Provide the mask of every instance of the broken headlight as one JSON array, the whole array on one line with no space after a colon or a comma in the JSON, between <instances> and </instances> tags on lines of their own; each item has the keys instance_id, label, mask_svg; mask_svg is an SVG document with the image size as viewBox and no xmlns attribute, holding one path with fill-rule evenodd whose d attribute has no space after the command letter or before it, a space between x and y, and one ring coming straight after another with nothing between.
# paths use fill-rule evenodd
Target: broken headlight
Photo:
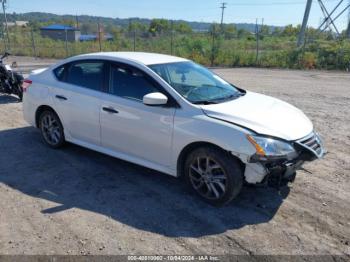
<instances>
[{"instance_id":1,"label":"broken headlight","mask_svg":"<svg viewBox=\"0 0 350 262\"><path fill-rule=\"evenodd\" d=\"M297 154L294 148L290 143L275 139L267 137L248 135L247 134L247 138L250 143L255 147L256 151L256 152L255 156L256 160L268 160L272 158L290 158L296 155Z\"/></svg>"}]
</instances>

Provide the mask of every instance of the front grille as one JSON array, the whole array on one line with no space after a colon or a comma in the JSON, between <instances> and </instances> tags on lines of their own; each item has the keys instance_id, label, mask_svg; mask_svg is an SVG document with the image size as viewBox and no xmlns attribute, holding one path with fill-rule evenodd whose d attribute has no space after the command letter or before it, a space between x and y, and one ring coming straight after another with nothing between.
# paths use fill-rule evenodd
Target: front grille
<instances>
[{"instance_id":1,"label":"front grille","mask_svg":"<svg viewBox=\"0 0 350 262\"><path fill-rule=\"evenodd\" d=\"M322 141L318 134L314 132L313 133L306 137L297 141L297 145L298 143L299 145L313 153L317 158L321 158L324 154L324 150Z\"/></svg>"}]
</instances>

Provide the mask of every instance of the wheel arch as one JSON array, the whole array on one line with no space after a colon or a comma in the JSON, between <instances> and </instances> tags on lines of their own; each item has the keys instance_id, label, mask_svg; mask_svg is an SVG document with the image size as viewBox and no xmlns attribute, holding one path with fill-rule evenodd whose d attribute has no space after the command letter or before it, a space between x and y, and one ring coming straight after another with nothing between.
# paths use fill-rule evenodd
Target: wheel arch
<instances>
[{"instance_id":1,"label":"wheel arch","mask_svg":"<svg viewBox=\"0 0 350 262\"><path fill-rule=\"evenodd\" d=\"M184 147L180 153L177 159L177 176L179 177L183 176L184 172L185 162L189 154L198 148L203 147L210 147L218 149L225 152L230 155L230 157L234 158L238 160L241 166L243 171L244 171L245 165L242 161L242 160L235 156L229 151L215 144L209 142L199 141L197 142L193 142Z\"/></svg>"},{"instance_id":2,"label":"wheel arch","mask_svg":"<svg viewBox=\"0 0 350 262\"><path fill-rule=\"evenodd\" d=\"M57 113L51 106L46 105L42 105L38 107L35 114L35 124L38 129L39 127L39 118L41 114L45 111L51 111L57 115L59 117Z\"/></svg>"}]
</instances>

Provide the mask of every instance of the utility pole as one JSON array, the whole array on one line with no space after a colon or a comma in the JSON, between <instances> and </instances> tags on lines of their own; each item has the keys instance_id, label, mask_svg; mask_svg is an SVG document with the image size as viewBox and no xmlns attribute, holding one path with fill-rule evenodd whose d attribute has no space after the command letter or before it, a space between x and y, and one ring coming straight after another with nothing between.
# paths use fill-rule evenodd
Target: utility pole
<instances>
[{"instance_id":1,"label":"utility pole","mask_svg":"<svg viewBox=\"0 0 350 262\"><path fill-rule=\"evenodd\" d=\"M258 64L259 54L259 31L258 18L256 18L256 29L255 27L256 33L256 65Z\"/></svg>"},{"instance_id":2,"label":"utility pole","mask_svg":"<svg viewBox=\"0 0 350 262\"><path fill-rule=\"evenodd\" d=\"M307 0L306 7L304 15L303 22L301 27L301 31L300 31L298 39L297 46L300 47L304 44L305 38L306 27L307 27L309 17L311 8L312 6L312 0Z\"/></svg>"},{"instance_id":3,"label":"utility pole","mask_svg":"<svg viewBox=\"0 0 350 262\"><path fill-rule=\"evenodd\" d=\"M136 36L137 38L136 32L136 28L134 25L133 38L133 47L134 53L136 50Z\"/></svg>"},{"instance_id":4,"label":"utility pole","mask_svg":"<svg viewBox=\"0 0 350 262\"><path fill-rule=\"evenodd\" d=\"M175 21L171 20L171 54L172 56L174 52L173 51L174 47L173 49L174 43L173 43L174 41L174 22Z\"/></svg>"},{"instance_id":5,"label":"utility pole","mask_svg":"<svg viewBox=\"0 0 350 262\"><path fill-rule=\"evenodd\" d=\"M221 29L223 33L224 29L224 23L223 25L224 21L224 14L226 8L227 8L226 4L227 6L227 3L223 2L220 8L222 9L221 24Z\"/></svg>"},{"instance_id":6,"label":"utility pole","mask_svg":"<svg viewBox=\"0 0 350 262\"><path fill-rule=\"evenodd\" d=\"M215 56L215 32L216 28L215 30L215 25L213 25L213 28L211 34L212 32L212 42L211 57L211 64L212 68L214 66Z\"/></svg>"},{"instance_id":7,"label":"utility pole","mask_svg":"<svg viewBox=\"0 0 350 262\"><path fill-rule=\"evenodd\" d=\"M70 56L69 55L68 46L68 31L66 27L65 29L65 45L66 57Z\"/></svg>"},{"instance_id":8,"label":"utility pole","mask_svg":"<svg viewBox=\"0 0 350 262\"><path fill-rule=\"evenodd\" d=\"M37 56L35 41L33 29L31 29L31 37L32 43L33 55L35 58L36 60Z\"/></svg>"},{"instance_id":9,"label":"utility pole","mask_svg":"<svg viewBox=\"0 0 350 262\"><path fill-rule=\"evenodd\" d=\"M77 14L76 17L76 27L78 30L80 25L79 24L79 19Z\"/></svg>"},{"instance_id":10,"label":"utility pole","mask_svg":"<svg viewBox=\"0 0 350 262\"><path fill-rule=\"evenodd\" d=\"M101 36L101 32L100 19L98 19L98 33L99 45L99 49L101 53L102 51Z\"/></svg>"},{"instance_id":11,"label":"utility pole","mask_svg":"<svg viewBox=\"0 0 350 262\"><path fill-rule=\"evenodd\" d=\"M348 36L346 37L350 39L350 9L349 7L348 18L348 22L347 33L346 31L347 35L345 36ZM350 4L350 0L349 1L349 6Z\"/></svg>"},{"instance_id":12,"label":"utility pole","mask_svg":"<svg viewBox=\"0 0 350 262\"><path fill-rule=\"evenodd\" d=\"M9 35L8 24L6 12L6 4L7 0L0 0L2 3L3 12L4 16L5 26L6 35L5 48L8 49L10 48L10 40Z\"/></svg>"}]
</instances>

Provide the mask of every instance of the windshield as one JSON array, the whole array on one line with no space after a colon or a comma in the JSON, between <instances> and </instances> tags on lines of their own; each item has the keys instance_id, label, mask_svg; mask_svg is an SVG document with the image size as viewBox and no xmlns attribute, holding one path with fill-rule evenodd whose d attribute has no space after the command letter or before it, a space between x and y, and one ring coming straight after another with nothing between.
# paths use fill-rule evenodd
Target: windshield
<instances>
[{"instance_id":1,"label":"windshield","mask_svg":"<svg viewBox=\"0 0 350 262\"><path fill-rule=\"evenodd\" d=\"M165 80L165 81L190 102L196 104L206 104L219 103L234 99L241 96L242 94L239 90L224 80L207 69L193 62L178 62L176 63L160 64L148 66L161 77Z\"/></svg>"}]
</instances>

